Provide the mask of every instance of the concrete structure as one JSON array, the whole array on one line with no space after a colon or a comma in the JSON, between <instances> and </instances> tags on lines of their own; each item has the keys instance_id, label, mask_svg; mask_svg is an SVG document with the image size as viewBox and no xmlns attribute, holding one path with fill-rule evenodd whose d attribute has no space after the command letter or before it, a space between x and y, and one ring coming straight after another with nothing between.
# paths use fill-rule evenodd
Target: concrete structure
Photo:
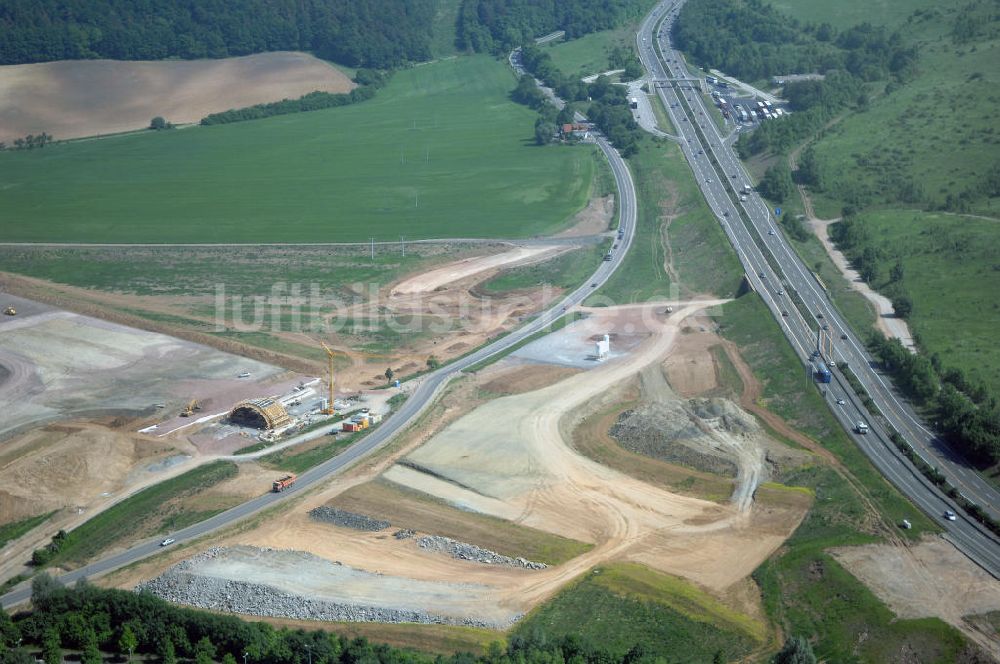
<instances>
[{"instance_id":1,"label":"concrete structure","mask_svg":"<svg viewBox=\"0 0 1000 664\"><path fill-rule=\"evenodd\" d=\"M595 347L595 356L598 361L602 361L606 359L610 351L610 339L608 334L605 334L602 339L596 342Z\"/></svg>"},{"instance_id":2,"label":"concrete structure","mask_svg":"<svg viewBox=\"0 0 1000 664\"><path fill-rule=\"evenodd\" d=\"M291 423L290 417L280 402L272 398L259 398L246 400L236 405L229 414L229 419L235 424L247 426L260 429L269 430L277 429Z\"/></svg>"}]
</instances>

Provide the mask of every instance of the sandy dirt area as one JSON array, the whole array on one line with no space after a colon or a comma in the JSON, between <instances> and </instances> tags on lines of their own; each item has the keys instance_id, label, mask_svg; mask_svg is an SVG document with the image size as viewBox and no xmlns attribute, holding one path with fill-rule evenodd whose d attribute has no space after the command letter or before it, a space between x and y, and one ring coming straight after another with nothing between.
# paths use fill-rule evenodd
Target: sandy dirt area
<instances>
[{"instance_id":1,"label":"sandy dirt area","mask_svg":"<svg viewBox=\"0 0 1000 664\"><path fill-rule=\"evenodd\" d=\"M662 571L682 574L711 588L722 589L742 578L789 533L787 516L774 524L783 534L765 533L751 525L754 519L732 508L664 491L602 466L578 454L565 445L558 422L582 404L650 364L661 360L675 339L680 321L702 307L691 304L649 329L650 338L628 356L535 392L493 400L456 422L386 473L385 478L429 493L454 504L578 540L595 543L595 557L617 556L634 547L653 550L649 562ZM719 537L718 558L706 561L697 553ZM681 552L690 540L700 541L687 560ZM621 316L621 312L605 310L593 315Z\"/></svg>"},{"instance_id":2,"label":"sandy dirt area","mask_svg":"<svg viewBox=\"0 0 1000 664\"><path fill-rule=\"evenodd\" d=\"M155 115L177 124L197 122L210 113L301 96L313 91L346 92L355 86L341 71L308 54L296 52L275 52L216 60L135 62L104 60L65 61L0 67L0 141L10 142L16 138L45 131L59 140L134 130L146 128Z\"/></svg>"},{"instance_id":3,"label":"sandy dirt area","mask_svg":"<svg viewBox=\"0 0 1000 664\"><path fill-rule=\"evenodd\" d=\"M853 574L861 580L901 618L937 617L961 630L986 649L996 658L1000 658L1000 635L994 632L989 635L975 626L967 617L1000 609L1000 582L973 563L950 543L940 537L931 537L914 546L907 547L878 544L834 549L829 552Z\"/></svg>"},{"instance_id":4,"label":"sandy dirt area","mask_svg":"<svg viewBox=\"0 0 1000 664\"><path fill-rule=\"evenodd\" d=\"M333 601L385 604L388 592L397 604L408 594L410 580L423 607L493 619L518 616L554 594L566 583L597 564L610 560L633 560L690 579L724 598L793 531L806 511L806 505L767 505L741 512L734 507L674 493L593 462L569 448L562 422L580 407L649 366L658 367L677 338L684 319L712 302L680 306L672 316L663 316L663 304L587 311L606 329L647 326L644 339L630 353L585 372L554 366L526 369L518 359L461 381L462 389L479 404L474 410L460 409L442 423L428 422L433 431L376 463L364 464L321 491L309 494L278 519L269 519L251 530L232 534L213 544L303 551L383 579L355 597L349 584L332 583L324 574L293 583L285 578L280 556L240 562L239 574L304 594L320 593ZM436 529L456 506L476 520L500 518L521 533L539 532L592 544L593 548L562 563L538 570L483 564L421 549L413 539L397 539L392 533L411 524ZM338 505L337 496L344 496L346 506L404 520L380 532L355 531L309 518L308 509L323 504ZM112 583L122 586L157 574L184 555L179 552L118 576ZM400 491L416 491L426 495L404 510L395 504ZM355 493L376 476L382 489ZM482 526L469 526L469 538L479 538ZM482 394L511 393L485 402Z\"/></svg>"},{"instance_id":5,"label":"sandy dirt area","mask_svg":"<svg viewBox=\"0 0 1000 664\"><path fill-rule=\"evenodd\" d=\"M6 414L0 425L0 436L43 423L73 417L88 417L111 413L135 418L177 412L189 399L198 399L206 410L214 408L224 411L243 398L271 395L277 382L290 380L282 369L184 341L36 304L34 313L30 309L15 317L0 319L0 365L7 368L8 377L0 384L0 406ZM0 301L27 302L0 292ZM251 378L238 379L239 372L250 372Z\"/></svg>"},{"instance_id":6,"label":"sandy dirt area","mask_svg":"<svg viewBox=\"0 0 1000 664\"><path fill-rule=\"evenodd\" d=\"M553 236L562 238L569 237L577 237L600 234L607 231L614 215L615 203L614 195L592 198L584 209L577 213L574 224L569 228Z\"/></svg>"},{"instance_id":7,"label":"sandy dirt area","mask_svg":"<svg viewBox=\"0 0 1000 664\"><path fill-rule=\"evenodd\" d=\"M396 285L391 291L391 295L408 295L433 292L455 282L499 268L508 268L540 260L546 260L565 247L555 246L529 246L527 247L517 247L502 253L464 259L409 278Z\"/></svg>"}]
</instances>

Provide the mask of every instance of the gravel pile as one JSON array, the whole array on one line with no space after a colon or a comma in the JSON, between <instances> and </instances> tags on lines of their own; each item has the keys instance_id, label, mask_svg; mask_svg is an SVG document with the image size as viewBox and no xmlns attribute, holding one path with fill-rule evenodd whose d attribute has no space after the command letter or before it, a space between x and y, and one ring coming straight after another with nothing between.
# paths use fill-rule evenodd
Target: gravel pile
<instances>
[{"instance_id":1,"label":"gravel pile","mask_svg":"<svg viewBox=\"0 0 1000 664\"><path fill-rule=\"evenodd\" d=\"M390 528L390 522L376 519L363 515L325 506L321 506L310 511L309 515L314 519L357 530L375 532Z\"/></svg>"},{"instance_id":2,"label":"gravel pile","mask_svg":"<svg viewBox=\"0 0 1000 664\"><path fill-rule=\"evenodd\" d=\"M302 620L392 623L448 624L498 629L506 629L522 616L515 616L510 624L497 624L479 619L442 616L423 611L356 605L314 599L286 592L267 585L202 576L192 571L204 561L227 553L225 548L213 548L175 566L157 578L141 583L135 588L135 592L148 592L168 601L205 609L262 617L280 617Z\"/></svg>"},{"instance_id":3,"label":"gravel pile","mask_svg":"<svg viewBox=\"0 0 1000 664\"><path fill-rule=\"evenodd\" d=\"M415 535L415 531L411 529L402 529L394 532L394 536L397 540L412 539Z\"/></svg>"},{"instance_id":4,"label":"gravel pile","mask_svg":"<svg viewBox=\"0 0 1000 664\"><path fill-rule=\"evenodd\" d=\"M496 553L471 544L460 542L443 536L423 536L418 541L418 545L422 548L433 551L437 551L446 553L457 559L468 560L485 564L506 566L530 569L543 569L548 566L543 563L530 561L520 557L514 558Z\"/></svg>"}]
</instances>

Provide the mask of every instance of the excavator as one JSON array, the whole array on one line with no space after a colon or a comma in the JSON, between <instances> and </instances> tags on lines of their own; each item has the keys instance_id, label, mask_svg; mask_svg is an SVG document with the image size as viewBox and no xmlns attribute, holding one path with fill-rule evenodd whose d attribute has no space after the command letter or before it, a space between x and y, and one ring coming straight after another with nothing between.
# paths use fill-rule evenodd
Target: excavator
<instances>
[{"instance_id":1,"label":"excavator","mask_svg":"<svg viewBox=\"0 0 1000 664\"><path fill-rule=\"evenodd\" d=\"M8 316L15 316L17 312L16 313L16 309L12 306L9 306L4 309L4 314Z\"/></svg>"},{"instance_id":2,"label":"excavator","mask_svg":"<svg viewBox=\"0 0 1000 664\"><path fill-rule=\"evenodd\" d=\"M201 407L195 398L189 402L185 408L180 414L181 417L188 417L192 416L195 411L201 410Z\"/></svg>"}]
</instances>

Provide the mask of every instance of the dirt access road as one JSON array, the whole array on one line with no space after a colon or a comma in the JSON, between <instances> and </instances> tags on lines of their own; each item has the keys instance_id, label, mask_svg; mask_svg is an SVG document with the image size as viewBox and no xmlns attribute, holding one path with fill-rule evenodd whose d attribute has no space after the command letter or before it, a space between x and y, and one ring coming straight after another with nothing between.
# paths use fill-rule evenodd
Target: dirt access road
<instances>
[{"instance_id":1,"label":"dirt access road","mask_svg":"<svg viewBox=\"0 0 1000 664\"><path fill-rule=\"evenodd\" d=\"M661 570L684 576L719 591L747 576L794 528L804 512L784 514L782 522L760 527L760 513L674 494L614 471L578 454L568 446L560 422L585 403L663 359L674 342L682 320L702 308L722 302L715 300L682 305L667 319L648 316L650 338L631 355L537 391L494 400L456 422L406 458L409 465L396 465L384 474L387 479L441 498L449 503L596 545L592 551L561 566L531 575L531 581L509 592L531 605L554 593L566 581L599 562L620 557L637 560ZM608 315L613 308L594 310L594 315ZM644 305L649 312L664 308L660 305Z\"/></svg>"},{"instance_id":2,"label":"dirt access road","mask_svg":"<svg viewBox=\"0 0 1000 664\"><path fill-rule=\"evenodd\" d=\"M829 226L841 219L822 220L816 217L810 196L804 185L798 184L797 189L803 204L807 224L818 239L831 260L851 287L872 304L877 313L876 327L888 338L897 338L912 352L916 352L913 337L905 320L897 316L890 300L871 288L851 265L846 256L834 245L829 236ZM798 156L802 149L801 147L789 156L789 163L792 170L796 169Z\"/></svg>"}]
</instances>

